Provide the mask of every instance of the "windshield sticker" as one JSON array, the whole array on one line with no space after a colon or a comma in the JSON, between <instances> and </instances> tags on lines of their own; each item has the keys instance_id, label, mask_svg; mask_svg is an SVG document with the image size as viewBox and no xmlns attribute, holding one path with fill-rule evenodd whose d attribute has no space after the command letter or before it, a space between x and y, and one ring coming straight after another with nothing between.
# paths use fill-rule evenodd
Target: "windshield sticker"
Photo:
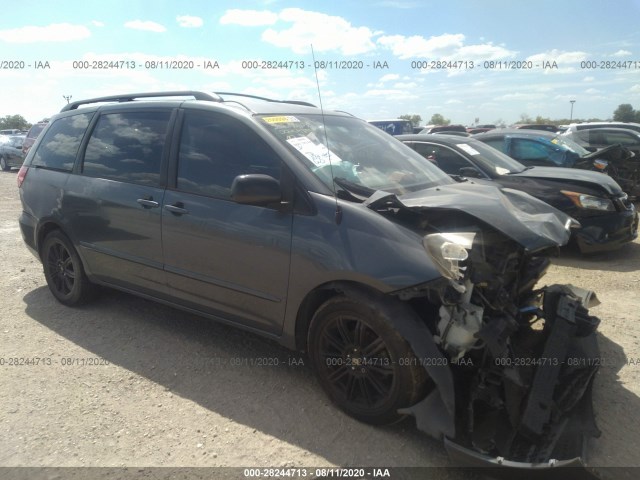
<instances>
[{"instance_id":1,"label":"windshield sticker","mask_svg":"<svg viewBox=\"0 0 640 480\"><path fill-rule=\"evenodd\" d=\"M262 117L262 120L266 122L271 124L276 123L282 123L299 122L299 120L294 116L275 116L271 117Z\"/></svg>"},{"instance_id":2,"label":"windshield sticker","mask_svg":"<svg viewBox=\"0 0 640 480\"><path fill-rule=\"evenodd\" d=\"M551 140L551 143L555 144L559 144L560 143L558 139L556 138L555 138Z\"/></svg>"},{"instance_id":3,"label":"windshield sticker","mask_svg":"<svg viewBox=\"0 0 640 480\"><path fill-rule=\"evenodd\" d=\"M506 175L510 173L511 173L511 171L505 168L500 167L496 166L495 169L497 174L502 175Z\"/></svg>"},{"instance_id":4,"label":"windshield sticker","mask_svg":"<svg viewBox=\"0 0 640 480\"><path fill-rule=\"evenodd\" d=\"M336 154L332 152L323 144L316 144L306 137L289 138L287 141L291 145L309 160L317 167L322 167L331 163L336 164L342 161Z\"/></svg>"},{"instance_id":5,"label":"windshield sticker","mask_svg":"<svg viewBox=\"0 0 640 480\"><path fill-rule=\"evenodd\" d=\"M467 144L461 143L462 144L458 144L459 148L471 155L480 155L480 153L471 146Z\"/></svg>"}]
</instances>

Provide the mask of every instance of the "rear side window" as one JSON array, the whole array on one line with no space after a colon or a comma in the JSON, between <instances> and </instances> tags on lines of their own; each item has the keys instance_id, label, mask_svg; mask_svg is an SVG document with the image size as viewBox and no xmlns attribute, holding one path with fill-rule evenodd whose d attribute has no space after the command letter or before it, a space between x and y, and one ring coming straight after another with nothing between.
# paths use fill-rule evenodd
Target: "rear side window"
<instances>
[{"instance_id":1,"label":"rear side window","mask_svg":"<svg viewBox=\"0 0 640 480\"><path fill-rule=\"evenodd\" d=\"M88 113L75 115L58 119L52 124L42 140L31 162L31 166L36 166L58 170L71 171L75 162L76 156L82 139L93 114Z\"/></svg>"},{"instance_id":2,"label":"rear side window","mask_svg":"<svg viewBox=\"0 0 640 480\"><path fill-rule=\"evenodd\" d=\"M146 185L158 185L160 181L161 163L171 111L145 111L105 114L100 117L91 135L87 147L82 171L84 175Z\"/></svg>"},{"instance_id":3,"label":"rear side window","mask_svg":"<svg viewBox=\"0 0 640 480\"><path fill-rule=\"evenodd\" d=\"M187 111L182 131L178 162L177 185L178 190L226 199L230 197L232 183L236 176L246 174L265 174L280 180L281 161L272 149L250 128L238 120L223 114L208 112Z\"/></svg>"}]
</instances>

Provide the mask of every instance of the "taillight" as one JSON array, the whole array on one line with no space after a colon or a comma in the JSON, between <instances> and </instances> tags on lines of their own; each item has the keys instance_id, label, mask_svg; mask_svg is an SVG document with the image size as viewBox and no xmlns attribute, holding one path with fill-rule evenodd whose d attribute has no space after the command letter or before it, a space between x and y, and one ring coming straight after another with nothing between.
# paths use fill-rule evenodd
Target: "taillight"
<instances>
[{"instance_id":1,"label":"taillight","mask_svg":"<svg viewBox=\"0 0 640 480\"><path fill-rule=\"evenodd\" d=\"M28 167L24 166L21 166L17 176L17 184L20 189L25 179L28 172Z\"/></svg>"}]
</instances>

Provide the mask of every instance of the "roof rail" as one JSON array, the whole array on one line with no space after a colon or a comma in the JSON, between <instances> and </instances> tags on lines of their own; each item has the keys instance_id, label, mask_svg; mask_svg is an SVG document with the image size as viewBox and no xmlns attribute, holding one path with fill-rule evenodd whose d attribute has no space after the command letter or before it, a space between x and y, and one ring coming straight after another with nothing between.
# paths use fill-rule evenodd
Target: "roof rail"
<instances>
[{"instance_id":1,"label":"roof rail","mask_svg":"<svg viewBox=\"0 0 640 480\"><path fill-rule=\"evenodd\" d=\"M317 106L311 103L303 101L293 100L277 100L269 98L248 94L237 93L231 92L213 92L217 95L224 95L237 96L255 99L262 100L270 102L292 104L296 105L307 106L317 108Z\"/></svg>"},{"instance_id":2,"label":"roof rail","mask_svg":"<svg viewBox=\"0 0 640 480\"><path fill-rule=\"evenodd\" d=\"M189 96L193 97L197 100L201 100L217 102L222 102L222 98L218 95L200 91L165 91L161 92L157 92L137 93L100 97L84 100L69 103L61 109L61 112L72 110L74 110L83 105L95 103L116 102L127 102L142 98Z\"/></svg>"}]
</instances>

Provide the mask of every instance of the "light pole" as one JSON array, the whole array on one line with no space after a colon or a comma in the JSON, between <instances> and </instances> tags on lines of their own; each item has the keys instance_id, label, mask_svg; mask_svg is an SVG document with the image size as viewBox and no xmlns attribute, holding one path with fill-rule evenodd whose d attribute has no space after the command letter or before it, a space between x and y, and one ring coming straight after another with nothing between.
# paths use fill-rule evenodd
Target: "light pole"
<instances>
[{"instance_id":1,"label":"light pole","mask_svg":"<svg viewBox=\"0 0 640 480\"><path fill-rule=\"evenodd\" d=\"M67 102L68 105L70 101L70 100L72 97L72 95L63 95L63 97Z\"/></svg>"},{"instance_id":2,"label":"light pole","mask_svg":"<svg viewBox=\"0 0 640 480\"><path fill-rule=\"evenodd\" d=\"M575 100L570 100L571 105L570 122L571 123L573 115L573 111L574 103L577 101Z\"/></svg>"}]
</instances>

